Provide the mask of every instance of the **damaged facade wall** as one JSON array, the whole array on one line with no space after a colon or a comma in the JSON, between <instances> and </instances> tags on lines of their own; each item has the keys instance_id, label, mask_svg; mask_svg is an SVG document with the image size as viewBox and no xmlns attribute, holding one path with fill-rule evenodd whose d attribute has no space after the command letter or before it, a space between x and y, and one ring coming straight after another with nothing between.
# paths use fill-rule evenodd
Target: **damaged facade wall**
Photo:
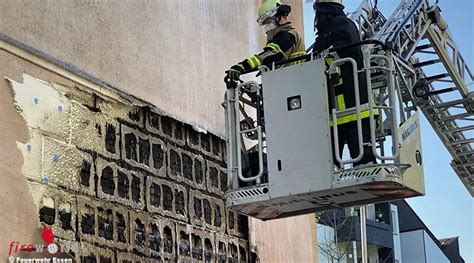
<instances>
[{"instance_id":1,"label":"damaged facade wall","mask_svg":"<svg viewBox=\"0 0 474 263\"><path fill-rule=\"evenodd\" d=\"M248 239L245 232L246 224L238 216L221 208L223 191L225 187L225 150L217 136L195 132L188 123L221 136L223 132L223 113L220 106L223 96L222 73L229 65L258 50L263 41L255 23L258 1L211 0L207 1L122 1L112 5L106 1L72 1L59 4L55 1L19 1L3 0L0 31L63 61L70 63L129 94L136 96L157 106L142 109L101 98L101 92L94 95L84 86L34 65L0 49L0 139L1 143L0 166L4 180L0 186L0 211L10 211L0 216L0 258L4 258L11 240L41 243L39 221L53 220L63 244L80 256L97 259L111 257L119 261L132 261L145 257L171 258L179 255L188 258L186 249L204 247L203 251L214 251L215 260L220 255L244 258ZM252 249L258 251L261 262L315 261L316 247L313 241L313 224L307 220L289 219L285 223L250 221ZM293 20L298 28L302 28L301 1L292 0ZM132 237L146 233L160 237L160 246L151 238L133 243ZM297 237L298 248L287 244L291 237ZM11 86L29 91L15 94ZM38 87L46 87L47 93L38 93ZM17 99L17 109L12 102L12 97Z\"/></svg>"},{"instance_id":2,"label":"damaged facade wall","mask_svg":"<svg viewBox=\"0 0 474 263\"><path fill-rule=\"evenodd\" d=\"M23 155L24 163L22 169L29 187L29 193L37 210L35 226L41 223L52 225L56 237L63 249L73 255L81 262L129 262L135 258L171 261L224 262L249 262L249 252L247 219L226 211L222 198L227 185L224 157L225 143L217 136L197 132L190 126L163 115L156 108L136 107L104 99L100 94L89 93L76 87L47 81L24 73L20 81L9 78L5 79L14 96L15 107L25 121L31 139L17 145Z\"/></svg>"}]
</instances>

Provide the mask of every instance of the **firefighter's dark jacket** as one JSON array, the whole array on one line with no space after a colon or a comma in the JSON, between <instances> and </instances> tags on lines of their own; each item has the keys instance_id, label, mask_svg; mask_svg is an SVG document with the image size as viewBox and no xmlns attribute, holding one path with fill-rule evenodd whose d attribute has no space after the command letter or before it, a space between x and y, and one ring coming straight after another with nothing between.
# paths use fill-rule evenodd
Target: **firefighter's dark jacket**
<instances>
[{"instance_id":1,"label":"firefighter's dark jacket","mask_svg":"<svg viewBox=\"0 0 474 263\"><path fill-rule=\"evenodd\" d=\"M343 7L336 4L327 4L317 10L317 14L321 16L317 25L318 32L313 50L318 53L331 47L335 48L358 42L360 41L360 37L359 32L356 26L343 12ZM335 86L336 103L339 109L345 109L355 107L355 95L352 68L349 63L341 66L341 73L342 83L340 82ZM359 69L363 68L363 57L361 47L358 46L337 51L337 55L341 58L351 58L355 60ZM359 79L360 103L364 104L368 102L368 96L366 88L366 80L364 74L358 74ZM340 123L338 119L338 124L342 124L348 122L353 121L353 119L349 119ZM333 99L329 99L331 109L333 105Z\"/></svg>"},{"instance_id":2,"label":"firefighter's dark jacket","mask_svg":"<svg viewBox=\"0 0 474 263\"><path fill-rule=\"evenodd\" d=\"M291 22L289 22L279 26L267 33L267 43L262 52L251 57L245 60L240 63L246 71L255 69L262 65L269 67L271 67L272 63L278 62L306 54L304 48L304 44L298 32L292 27Z\"/></svg>"}]
</instances>

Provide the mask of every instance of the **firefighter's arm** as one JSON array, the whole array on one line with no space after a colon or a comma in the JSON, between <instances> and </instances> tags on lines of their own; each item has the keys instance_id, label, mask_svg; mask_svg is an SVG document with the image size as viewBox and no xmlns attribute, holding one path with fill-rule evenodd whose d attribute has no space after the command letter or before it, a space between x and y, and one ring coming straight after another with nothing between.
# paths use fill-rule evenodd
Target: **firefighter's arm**
<instances>
[{"instance_id":1,"label":"firefighter's arm","mask_svg":"<svg viewBox=\"0 0 474 263\"><path fill-rule=\"evenodd\" d=\"M249 71L256 69L261 66L265 65L270 67L272 63L281 61L287 59L285 53L291 48L295 45L295 37L291 34L287 32L280 32L270 41L266 45L261 53L252 56L233 66L229 69L228 74L231 78L236 79L243 73Z\"/></svg>"},{"instance_id":2,"label":"firefighter's arm","mask_svg":"<svg viewBox=\"0 0 474 263\"><path fill-rule=\"evenodd\" d=\"M264 51L257 55L260 60L261 64L265 65L269 67L273 64L271 63L279 62L288 59L287 54L288 50L294 47L296 42L295 36L290 33L286 31L279 32L271 41L270 40L264 48Z\"/></svg>"},{"instance_id":3,"label":"firefighter's arm","mask_svg":"<svg viewBox=\"0 0 474 263\"><path fill-rule=\"evenodd\" d=\"M313 47L313 52L319 53L331 47L331 41L328 35L326 34L324 35L318 35L316 38L315 43Z\"/></svg>"}]
</instances>

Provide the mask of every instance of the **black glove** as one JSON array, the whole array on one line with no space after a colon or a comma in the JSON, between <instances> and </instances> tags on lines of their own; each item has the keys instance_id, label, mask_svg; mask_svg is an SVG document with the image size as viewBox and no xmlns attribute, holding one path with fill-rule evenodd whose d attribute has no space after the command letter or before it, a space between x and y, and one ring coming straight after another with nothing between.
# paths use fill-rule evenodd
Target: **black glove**
<instances>
[{"instance_id":1,"label":"black glove","mask_svg":"<svg viewBox=\"0 0 474 263\"><path fill-rule=\"evenodd\" d=\"M233 66L227 71L227 77L228 75L230 79L234 80L238 80L240 76L244 71L244 66L240 64L237 64Z\"/></svg>"}]
</instances>

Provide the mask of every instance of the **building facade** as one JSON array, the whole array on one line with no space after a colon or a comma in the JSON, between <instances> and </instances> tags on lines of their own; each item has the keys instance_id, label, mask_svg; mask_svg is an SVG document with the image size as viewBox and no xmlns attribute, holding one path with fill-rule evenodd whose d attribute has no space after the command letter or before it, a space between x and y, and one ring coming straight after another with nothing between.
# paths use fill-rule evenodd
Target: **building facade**
<instances>
[{"instance_id":1,"label":"building facade","mask_svg":"<svg viewBox=\"0 0 474 263\"><path fill-rule=\"evenodd\" d=\"M62 251L83 262L187 261L248 262L255 260L262 262L316 262L315 223L310 216L265 223L248 219L226 210L223 199L227 184L223 110L220 106L225 90L222 80L225 69L258 50L265 41L255 22L259 1L210 0L206 1L124 1L112 3L108 1L7 1L2 4L0 51L0 101L0 134L2 145L0 160L4 181L1 185L1 211L9 211L0 217L0 258L7 258L12 244L42 243L42 225L52 225L56 240L61 246ZM293 8L295 26L302 30L301 1L289 1Z\"/></svg>"}]
</instances>

